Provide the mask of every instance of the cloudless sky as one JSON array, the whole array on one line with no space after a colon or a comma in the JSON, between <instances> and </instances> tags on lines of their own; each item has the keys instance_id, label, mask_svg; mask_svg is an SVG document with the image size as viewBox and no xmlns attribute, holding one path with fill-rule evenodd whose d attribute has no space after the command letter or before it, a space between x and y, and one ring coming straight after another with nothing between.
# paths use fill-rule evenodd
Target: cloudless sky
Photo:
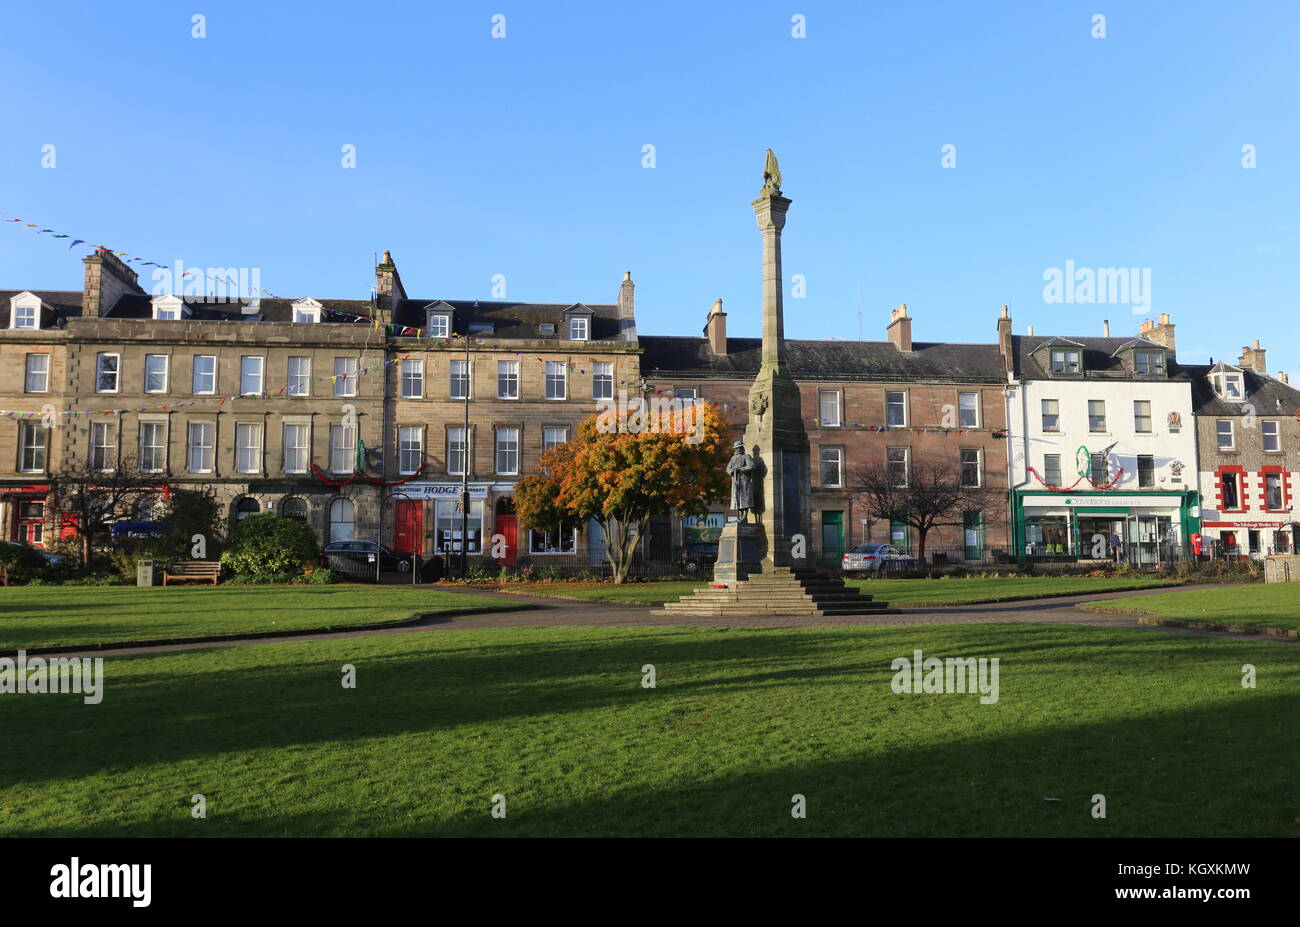
<instances>
[{"instance_id":1,"label":"cloudless sky","mask_svg":"<svg viewBox=\"0 0 1300 927\"><path fill-rule=\"evenodd\" d=\"M1175 2L623 2L129 2L4 3L0 8L0 212L164 264L261 268L262 285L280 296L367 298L375 253L390 248L411 297L491 299L492 275L504 274L511 300L613 303L624 269L633 271L642 333L698 334L713 299L724 298L731 335L759 335L759 238L752 211L767 146L777 151L791 208L784 238L788 336L857 338L860 306L866 339L883 339L889 308L907 302L917 340L992 341L999 305L1010 303L1017 332L1099 334L1105 317L1116 335L1133 333L1141 319L1126 305L1047 304L1043 271L1062 266L1151 268L1151 312L1172 314L1183 360L1235 359L1242 345L1259 337L1273 371L1300 367L1297 255L1300 251L1300 2ZM0 222L0 288L79 289L84 249ZM806 298L789 299L790 275L805 275ZM957 168L941 168L941 146L956 145ZM206 15L206 39L191 38L193 13ZM1257 168L1241 167L1244 144L1256 145ZM1094 13L1106 15L1106 38L1092 39ZM45 144L56 145L57 167L40 166ZM793 15L806 16L806 38L791 37ZM505 15L506 39L490 36L496 13ZM356 168L340 166L346 144L356 145ZM642 167L645 144L655 145L656 167Z\"/></svg>"}]
</instances>

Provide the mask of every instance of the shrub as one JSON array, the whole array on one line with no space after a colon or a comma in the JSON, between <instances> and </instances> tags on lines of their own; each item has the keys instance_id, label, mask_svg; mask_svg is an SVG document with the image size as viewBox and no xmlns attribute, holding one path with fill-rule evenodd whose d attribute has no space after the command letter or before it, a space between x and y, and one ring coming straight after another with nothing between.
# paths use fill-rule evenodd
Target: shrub
<instances>
[{"instance_id":1,"label":"shrub","mask_svg":"<svg viewBox=\"0 0 1300 927\"><path fill-rule=\"evenodd\" d=\"M11 583L20 584L30 583L39 578L43 579L49 572L47 562L37 549L24 544L0 543L0 562L7 566Z\"/></svg>"},{"instance_id":2,"label":"shrub","mask_svg":"<svg viewBox=\"0 0 1300 927\"><path fill-rule=\"evenodd\" d=\"M222 564L236 576L270 577L290 574L300 579L304 569L312 563L319 550L315 535L310 527L293 519L284 518L272 513L264 513L247 517L239 523L221 557Z\"/></svg>"},{"instance_id":3,"label":"shrub","mask_svg":"<svg viewBox=\"0 0 1300 927\"><path fill-rule=\"evenodd\" d=\"M304 578L305 584L312 585L327 585L335 582L335 574L330 569L317 569L307 573Z\"/></svg>"}]
</instances>

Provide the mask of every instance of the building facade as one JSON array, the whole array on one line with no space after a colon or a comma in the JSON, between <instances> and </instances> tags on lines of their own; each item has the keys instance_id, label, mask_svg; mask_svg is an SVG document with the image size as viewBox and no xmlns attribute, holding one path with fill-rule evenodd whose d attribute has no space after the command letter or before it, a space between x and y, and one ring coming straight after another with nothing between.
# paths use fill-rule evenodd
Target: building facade
<instances>
[{"instance_id":1,"label":"building facade","mask_svg":"<svg viewBox=\"0 0 1300 927\"><path fill-rule=\"evenodd\" d=\"M1244 347L1236 364L1221 363L1191 368L1196 412L1200 489L1204 500L1202 528L1207 550L1217 556L1260 556L1295 552L1300 538L1300 517L1296 510L1296 494L1300 486L1300 392L1290 386L1285 374L1270 376L1266 368L1266 353L1256 339L1252 347Z\"/></svg>"}]
</instances>

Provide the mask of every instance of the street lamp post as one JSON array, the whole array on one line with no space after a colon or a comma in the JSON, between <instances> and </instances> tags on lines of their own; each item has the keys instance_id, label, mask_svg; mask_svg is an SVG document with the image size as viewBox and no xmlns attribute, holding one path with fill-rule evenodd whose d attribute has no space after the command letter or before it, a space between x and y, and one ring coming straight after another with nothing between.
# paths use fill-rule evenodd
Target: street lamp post
<instances>
[{"instance_id":1,"label":"street lamp post","mask_svg":"<svg viewBox=\"0 0 1300 927\"><path fill-rule=\"evenodd\" d=\"M468 485L468 467L470 456L469 417L470 387L470 344L468 334L465 334L464 372L464 413L463 422L461 506L462 510L460 548L460 563L462 582L468 582L468 526L470 503Z\"/></svg>"}]
</instances>

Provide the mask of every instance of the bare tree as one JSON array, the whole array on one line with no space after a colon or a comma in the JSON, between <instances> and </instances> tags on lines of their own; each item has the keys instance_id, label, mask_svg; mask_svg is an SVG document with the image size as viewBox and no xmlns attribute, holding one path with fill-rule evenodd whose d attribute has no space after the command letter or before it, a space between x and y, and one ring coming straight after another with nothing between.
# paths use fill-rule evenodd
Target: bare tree
<instances>
[{"instance_id":1,"label":"bare tree","mask_svg":"<svg viewBox=\"0 0 1300 927\"><path fill-rule=\"evenodd\" d=\"M112 471L97 471L87 463L65 460L54 479L56 489L55 506L60 537L67 528L80 539L82 564L89 568L93 544L110 537L112 524L132 512L143 498L158 494L157 475L142 473L133 459L123 459Z\"/></svg>"},{"instance_id":2,"label":"bare tree","mask_svg":"<svg viewBox=\"0 0 1300 927\"><path fill-rule=\"evenodd\" d=\"M928 536L933 529L945 526L965 527L968 515L977 514L986 530L1001 515L1000 492L980 486L963 485L962 472L958 466L944 460L929 459L906 465L865 464L853 471L851 486L856 498L874 520L901 520L917 532L918 559L924 562Z\"/></svg>"}]
</instances>

